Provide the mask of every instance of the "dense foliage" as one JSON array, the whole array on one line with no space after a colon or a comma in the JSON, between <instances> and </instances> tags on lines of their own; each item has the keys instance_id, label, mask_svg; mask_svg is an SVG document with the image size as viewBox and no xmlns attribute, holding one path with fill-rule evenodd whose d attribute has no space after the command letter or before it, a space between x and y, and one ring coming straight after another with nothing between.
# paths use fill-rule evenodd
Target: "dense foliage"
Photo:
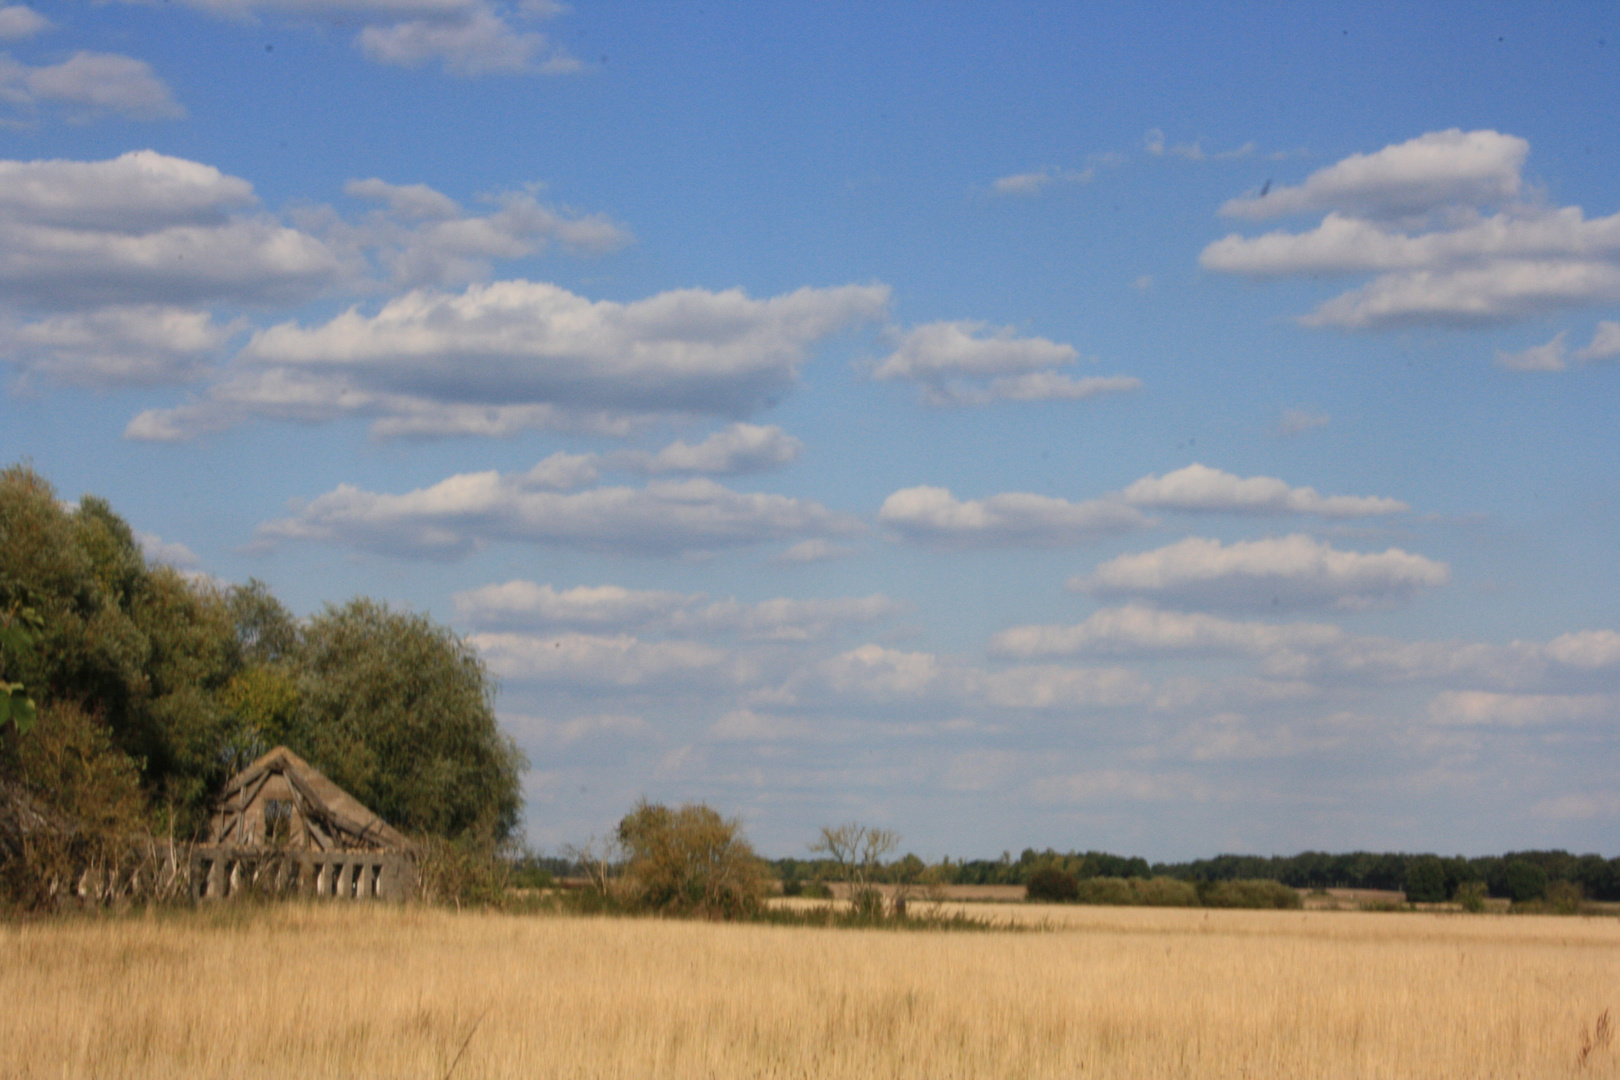
<instances>
[{"instance_id":1,"label":"dense foliage","mask_svg":"<svg viewBox=\"0 0 1620 1080\"><path fill-rule=\"evenodd\" d=\"M997 860L943 861L927 868L913 855L870 871L872 881L897 883L905 875L951 885L1037 885L1037 876L1056 870L1082 884L1093 879L1174 879L1192 884L1240 881L1275 881L1294 889L1347 888L1405 891L1413 902L1451 900L1477 883L1480 894L1523 901L1542 899L1561 882L1576 889L1587 899L1620 902L1620 858L1607 859L1595 854L1576 855L1560 850L1511 852L1504 855L1469 858L1421 854L1357 852L1337 854L1310 851L1294 856L1225 855L1183 863L1150 864L1144 859L1095 851L1063 853L1026 849L1015 859L1008 852ZM772 863L784 883L842 880L835 861L785 858Z\"/></svg>"},{"instance_id":2,"label":"dense foliage","mask_svg":"<svg viewBox=\"0 0 1620 1080\"><path fill-rule=\"evenodd\" d=\"M327 609L305 622L293 618L261 583L225 587L147 562L129 526L103 500L86 495L76 506L62 504L50 484L24 465L0 470L0 667L0 680L19 685L39 707L30 731L14 723L0 728L0 774L20 782L53 809L85 824L192 835L203 825L211 800L230 775L270 747L284 742L399 828L422 835L499 841L512 835L519 818L521 755L494 722L490 681L469 645L427 619L362 599Z\"/></svg>"},{"instance_id":3,"label":"dense foliage","mask_svg":"<svg viewBox=\"0 0 1620 1080\"><path fill-rule=\"evenodd\" d=\"M623 854L622 898L631 909L667 914L732 919L756 915L763 905L767 886L762 864L749 845L737 820L727 819L705 804L688 804L673 809L641 800L617 827L617 842Z\"/></svg>"}]
</instances>

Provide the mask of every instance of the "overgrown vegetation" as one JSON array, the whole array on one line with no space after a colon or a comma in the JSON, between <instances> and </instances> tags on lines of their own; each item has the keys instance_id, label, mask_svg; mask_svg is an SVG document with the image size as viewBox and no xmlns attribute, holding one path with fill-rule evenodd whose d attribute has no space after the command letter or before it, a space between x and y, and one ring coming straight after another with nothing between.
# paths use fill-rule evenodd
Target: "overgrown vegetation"
<instances>
[{"instance_id":1,"label":"overgrown vegetation","mask_svg":"<svg viewBox=\"0 0 1620 1080\"><path fill-rule=\"evenodd\" d=\"M519 823L521 754L494 721L491 683L471 646L431 620L359 598L306 619L295 619L261 583L226 587L147 562L130 526L102 499L86 495L75 505L64 505L48 482L25 465L0 469L0 676L7 708L0 724L0 774L12 803L33 806L31 825L14 814L0 872L0 900L34 906L79 884L87 866L112 877L153 872L128 865L143 846L198 836L215 794L234 772L276 744L286 744L404 832L492 849L513 837Z\"/></svg>"},{"instance_id":2,"label":"overgrown vegetation","mask_svg":"<svg viewBox=\"0 0 1620 1080\"><path fill-rule=\"evenodd\" d=\"M625 858L617 894L630 910L721 919L737 919L755 916L763 909L767 888L766 870L745 838L738 820L725 818L705 804L688 804L673 809L643 800L618 824L617 841Z\"/></svg>"}]
</instances>

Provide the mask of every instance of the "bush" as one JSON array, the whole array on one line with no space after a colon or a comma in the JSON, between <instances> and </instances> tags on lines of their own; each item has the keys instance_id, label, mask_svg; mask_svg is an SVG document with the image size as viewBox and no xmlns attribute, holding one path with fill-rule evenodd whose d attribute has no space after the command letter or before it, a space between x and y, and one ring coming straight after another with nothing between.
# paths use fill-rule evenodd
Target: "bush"
<instances>
[{"instance_id":1,"label":"bush","mask_svg":"<svg viewBox=\"0 0 1620 1080\"><path fill-rule=\"evenodd\" d=\"M427 836L416 839L420 896L426 903L452 905L458 909L464 906L490 907L504 904L510 879L510 863L500 857L493 843L470 839L456 840Z\"/></svg>"},{"instance_id":2,"label":"bush","mask_svg":"<svg viewBox=\"0 0 1620 1080\"><path fill-rule=\"evenodd\" d=\"M1079 882L1078 899L1081 903L1118 906L1164 906L1197 907L1200 903L1197 889L1190 883L1162 876L1150 879L1142 878L1096 877Z\"/></svg>"},{"instance_id":3,"label":"bush","mask_svg":"<svg viewBox=\"0 0 1620 1080\"><path fill-rule=\"evenodd\" d=\"M1086 904L1121 906L1127 906L1136 903L1135 894L1126 879L1117 877L1092 877L1078 884L1078 902Z\"/></svg>"},{"instance_id":4,"label":"bush","mask_svg":"<svg viewBox=\"0 0 1620 1080\"><path fill-rule=\"evenodd\" d=\"M1079 884L1074 875L1055 867L1043 867L1031 873L1028 879L1026 897L1030 902L1061 903L1068 903L1076 901L1079 895Z\"/></svg>"},{"instance_id":5,"label":"bush","mask_svg":"<svg viewBox=\"0 0 1620 1080\"><path fill-rule=\"evenodd\" d=\"M631 908L667 914L733 919L753 916L762 908L768 883L762 865L745 838L737 819L726 819L704 804L688 804L674 809L642 800L620 823L616 837L626 857L623 878L623 898Z\"/></svg>"},{"instance_id":6,"label":"bush","mask_svg":"<svg viewBox=\"0 0 1620 1080\"><path fill-rule=\"evenodd\" d=\"M1485 899L1487 891L1485 883L1478 881L1470 881L1459 884L1455 896L1455 900L1465 912L1480 913L1485 910Z\"/></svg>"},{"instance_id":7,"label":"bush","mask_svg":"<svg viewBox=\"0 0 1620 1080\"><path fill-rule=\"evenodd\" d=\"M1132 879L1131 883L1137 894L1137 903L1148 906L1196 907L1200 905L1196 888L1192 883L1168 877L1161 876L1148 879Z\"/></svg>"},{"instance_id":8,"label":"bush","mask_svg":"<svg viewBox=\"0 0 1620 1080\"><path fill-rule=\"evenodd\" d=\"M1277 881L1263 880L1236 880L1218 882L1200 883L1198 890L1199 899L1204 906L1226 908L1261 908L1294 909L1303 907L1298 891Z\"/></svg>"},{"instance_id":9,"label":"bush","mask_svg":"<svg viewBox=\"0 0 1620 1080\"><path fill-rule=\"evenodd\" d=\"M1554 881L1545 888L1545 899L1555 913L1568 915L1579 913L1585 898L1583 889L1579 884L1566 881Z\"/></svg>"}]
</instances>

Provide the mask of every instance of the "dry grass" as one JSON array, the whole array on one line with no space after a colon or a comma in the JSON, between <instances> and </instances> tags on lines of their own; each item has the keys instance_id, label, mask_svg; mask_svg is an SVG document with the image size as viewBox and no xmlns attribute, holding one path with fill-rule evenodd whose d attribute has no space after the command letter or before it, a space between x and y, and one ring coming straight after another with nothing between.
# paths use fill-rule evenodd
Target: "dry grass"
<instances>
[{"instance_id":1,"label":"dry grass","mask_svg":"<svg viewBox=\"0 0 1620 1080\"><path fill-rule=\"evenodd\" d=\"M1046 922L1048 932L900 934L762 926L490 915L382 907L282 907L245 912L0 924L0 1077L439 1078L478 1022L454 1077L810 1078L1269 1077L1612 1077L1620 1074L1601 1016L1620 999L1620 919L1032 907L1018 904L996 914Z\"/></svg>"}]
</instances>

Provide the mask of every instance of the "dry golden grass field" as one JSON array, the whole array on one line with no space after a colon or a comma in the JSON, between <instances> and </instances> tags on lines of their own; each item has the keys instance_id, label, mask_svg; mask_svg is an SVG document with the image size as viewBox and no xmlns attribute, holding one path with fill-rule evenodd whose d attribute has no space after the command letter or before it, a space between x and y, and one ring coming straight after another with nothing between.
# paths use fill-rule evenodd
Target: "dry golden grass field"
<instances>
[{"instance_id":1,"label":"dry golden grass field","mask_svg":"<svg viewBox=\"0 0 1620 1080\"><path fill-rule=\"evenodd\" d=\"M969 912L1041 928L998 932L899 932L466 913L381 906L305 906L0 924L0 1078L443 1078L465 1042L454 1078L610 1077L667 1080L779 1077L922 1080L1061 1077L1354 1078L1617 1077L1616 1047L1597 1036L1597 1018L1620 1003L1620 919L1008 906L974 904Z\"/></svg>"}]
</instances>

